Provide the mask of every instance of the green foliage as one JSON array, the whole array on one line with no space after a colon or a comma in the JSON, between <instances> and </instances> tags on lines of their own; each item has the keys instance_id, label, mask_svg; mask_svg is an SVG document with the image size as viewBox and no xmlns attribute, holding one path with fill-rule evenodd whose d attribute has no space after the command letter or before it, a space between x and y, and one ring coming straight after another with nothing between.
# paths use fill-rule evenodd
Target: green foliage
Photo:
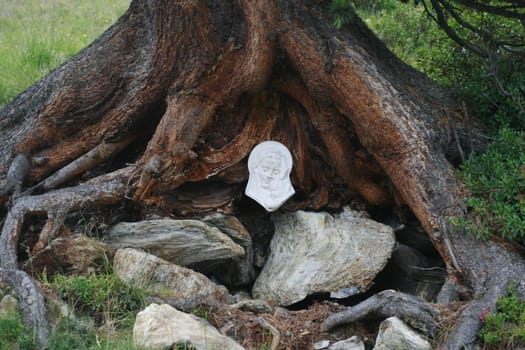
<instances>
[{"instance_id":1,"label":"green foliage","mask_svg":"<svg viewBox=\"0 0 525 350\"><path fill-rule=\"evenodd\" d=\"M525 130L525 60L502 51L493 51L491 57L483 59L456 44L427 16L423 7L392 0L376 1L375 11L371 12L357 8L360 14L367 24L379 37L383 42L403 60L448 88L452 89L458 97L467 103L473 115L481 119L495 132L502 127L508 127L517 130ZM472 12L464 12L465 19L499 36L523 39L524 33L523 28L506 19L480 15ZM481 41L478 45L485 45Z\"/></svg>"},{"instance_id":2,"label":"green foliage","mask_svg":"<svg viewBox=\"0 0 525 350\"><path fill-rule=\"evenodd\" d=\"M519 299L513 286L509 291L508 295L498 299L497 304L497 312L493 314L488 314L485 318L485 326L480 334L484 342L493 345L508 345L521 346L525 345L525 301Z\"/></svg>"},{"instance_id":3,"label":"green foliage","mask_svg":"<svg viewBox=\"0 0 525 350\"><path fill-rule=\"evenodd\" d=\"M143 290L129 285L119 279L116 275L109 273L87 276L67 276L59 275L54 279L54 284L63 298L67 300L79 311L84 314L95 317L96 320L101 320L105 317L115 321L119 324L124 324L134 320L134 313L140 310L144 305L145 294Z\"/></svg>"},{"instance_id":4,"label":"green foliage","mask_svg":"<svg viewBox=\"0 0 525 350\"><path fill-rule=\"evenodd\" d=\"M491 143L485 153L471 158L463 166L460 174L473 195L468 201L470 212L467 218L453 218L454 223L464 228L469 232L481 238L488 238L493 235L500 235L505 238L514 240L525 245L525 133L514 131L505 128L500 131L499 139Z\"/></svg>"},{"instance_id":5,"label":"green foliage","mask_svg":"<svg viewBox=\"0 0 525 350\"><path fill-rule=\"evenodd\" d=\"M346 23L348 23L351 19L353 14L352 7L349 0L331 0L330 7L330 11L334 19L334 26L339 29Z\"/></svg>"},{"instance_id":6,"label":"green foliage","mask_svg":"<svg viewBox=\"0 0 525 350\"><path fill-rule=\"evenodd\" d=\"M26 330L19 314L12 315L0 316L0 349L32 350L37 348L36 340L31 331L26 331Z\"/></svg>"}]
</instances>

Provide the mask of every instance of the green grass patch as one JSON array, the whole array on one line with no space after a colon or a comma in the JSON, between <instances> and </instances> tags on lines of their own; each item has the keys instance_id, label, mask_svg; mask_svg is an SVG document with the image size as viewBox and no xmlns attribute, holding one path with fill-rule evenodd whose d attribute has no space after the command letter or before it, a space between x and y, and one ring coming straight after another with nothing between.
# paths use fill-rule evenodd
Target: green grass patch
<instances>
[{"instance_id":1,"label":"green grass patch","mask_svg":"<svg viewBox=\"0 0 525 350\"><path fill-rule=\"evenodd\" d=\"M5 104L46 74L82 49L99 36L124 13L129 4L130 0L105 1L101 0L52 0L48 1L32 0L4 0L0 9L0 106Z\"/></svg>"},{"instance_id":2,"label":"green grass patch","mask_svg":"<svg viewBox=\"0 0 525 350\"><path fill-rule=\"evenodd\" d=\"M29 350L37 349L37 344L33 332L26 330L19 314L7 314L9 315L0 316L0 349L6 349Z\"/></svg>"},{"instance_id":3,"label":"green grass patch","mask_svg":"<svg viewBox=\"0 0 525 350\"><path fill-rule=\"evenodd\" d=\"M60 296L79 312L84 315L93 317L97 323L101 324L105 321L109 320L113 322L118 326L128 326L133 324L136 313L144 307L145 299L145 292L141 289L128 284L122 281L119 277L112 273L102 273L102 274L87 276L71 276L57 275L52 284L58 291Z\"/></svg>"}]
</instances>

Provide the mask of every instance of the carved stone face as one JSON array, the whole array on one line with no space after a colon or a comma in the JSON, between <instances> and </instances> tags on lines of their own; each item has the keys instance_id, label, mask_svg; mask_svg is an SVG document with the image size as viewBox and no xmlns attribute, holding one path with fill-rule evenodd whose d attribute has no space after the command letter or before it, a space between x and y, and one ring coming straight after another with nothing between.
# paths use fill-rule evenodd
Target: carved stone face
<instances>
[{"instance_id":1,"label":"carved stone face","mask_svg":"<svg viewBox=\"0 0 525 350\"><path fill-rule=\"evenodd\" d=\"M292 167L292 157L289 151L285 146L278 142L272 141L266 141L256 146L251 153L248 162L248 166L250 175L247 187L245 192L247 196L255 200L269 212L276 210L295 193L289 177Z\"/></svg>"},{"instance_id":2,"label":"carved stone face","mask_svg":"<svg viewBox=\"0 0 525 350\"><path fill-rule=\"evenodd\" d=\"M259 178L260 183L262 188L266 190L272 191L277 189L276 181L281 181L281 176L285 169L281 169L282 163L279 155L276 154L265 157L261 162L255 169L256 174Z\"/></svg>"}]
</instances>

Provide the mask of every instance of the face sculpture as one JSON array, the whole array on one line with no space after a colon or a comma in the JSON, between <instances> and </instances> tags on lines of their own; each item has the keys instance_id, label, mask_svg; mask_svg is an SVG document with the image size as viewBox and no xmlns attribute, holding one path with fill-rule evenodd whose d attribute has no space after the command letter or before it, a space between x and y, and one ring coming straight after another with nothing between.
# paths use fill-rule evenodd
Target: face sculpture
<instances>
[{"instance_id":1,"label":"face sculpture","mask_svg":"<svg viewBox=\"0 0 525 350\"><path fill-rule=\"evenodd\" d=\"M267 141L261 143L254 148L251 153L248 162L248 166L250 175L245 194L255 200L269 212L275 211L287 200L292 196L295 192L289 178L292 167L292 158L290 153L286 147L279 142L271 141Z\"/></svg>"}]
</instances>

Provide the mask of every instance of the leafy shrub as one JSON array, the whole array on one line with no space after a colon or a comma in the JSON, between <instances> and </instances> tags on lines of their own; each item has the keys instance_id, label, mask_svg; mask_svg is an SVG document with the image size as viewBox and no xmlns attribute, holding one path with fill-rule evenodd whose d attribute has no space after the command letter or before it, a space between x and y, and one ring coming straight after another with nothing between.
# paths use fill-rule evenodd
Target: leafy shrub
<instances>
[{"instance_id":1,"label":"leafy shrub","mask_svg":"<svg viewBox=\"0 0 525 350\"><path fill-rule=\"evenodd\" d=\"M141 309L144 304L144 292L140 289L129 285L122 281L116 275L109 273L87 276L67 276L59 275L55 278L54 282L61 296L68 301L79 311L90 316L94 316L97 321L101 321L105 318L109 317L119 323L132 319L133 313Z\"/></svg>"},{"instance_id":2,"label":"leafy shrub","mask_svg":"<svg viewBox=\"0 0 525 350\"><path fill-rule=\"evenodd\" d=\"M498 140L489 145L485 153L471 158L463 165L461 176L473 195L468 201L470 212L467 218L456 218L452 222L463 227L469 232L481 238L488 238L492 235L500 235L505 238L514 240L525 245L525 134L507 129L502 129Z\"/></svg>"},{"instance_id":3,"label":"leafy shrub","mask_svg":"<svg viewBox=\"0 0 525 350\"><path fill-rule=\"evenodd\" d=\"M515 346L525 345L525 301L518 298L515 288L511 287L507 296L499 298L497 302L497 312L493 314L488 314L485 318L485 326L480 334L484 342L493 345L504 345L511 344Z\"/></svg>"}]
</instances>

